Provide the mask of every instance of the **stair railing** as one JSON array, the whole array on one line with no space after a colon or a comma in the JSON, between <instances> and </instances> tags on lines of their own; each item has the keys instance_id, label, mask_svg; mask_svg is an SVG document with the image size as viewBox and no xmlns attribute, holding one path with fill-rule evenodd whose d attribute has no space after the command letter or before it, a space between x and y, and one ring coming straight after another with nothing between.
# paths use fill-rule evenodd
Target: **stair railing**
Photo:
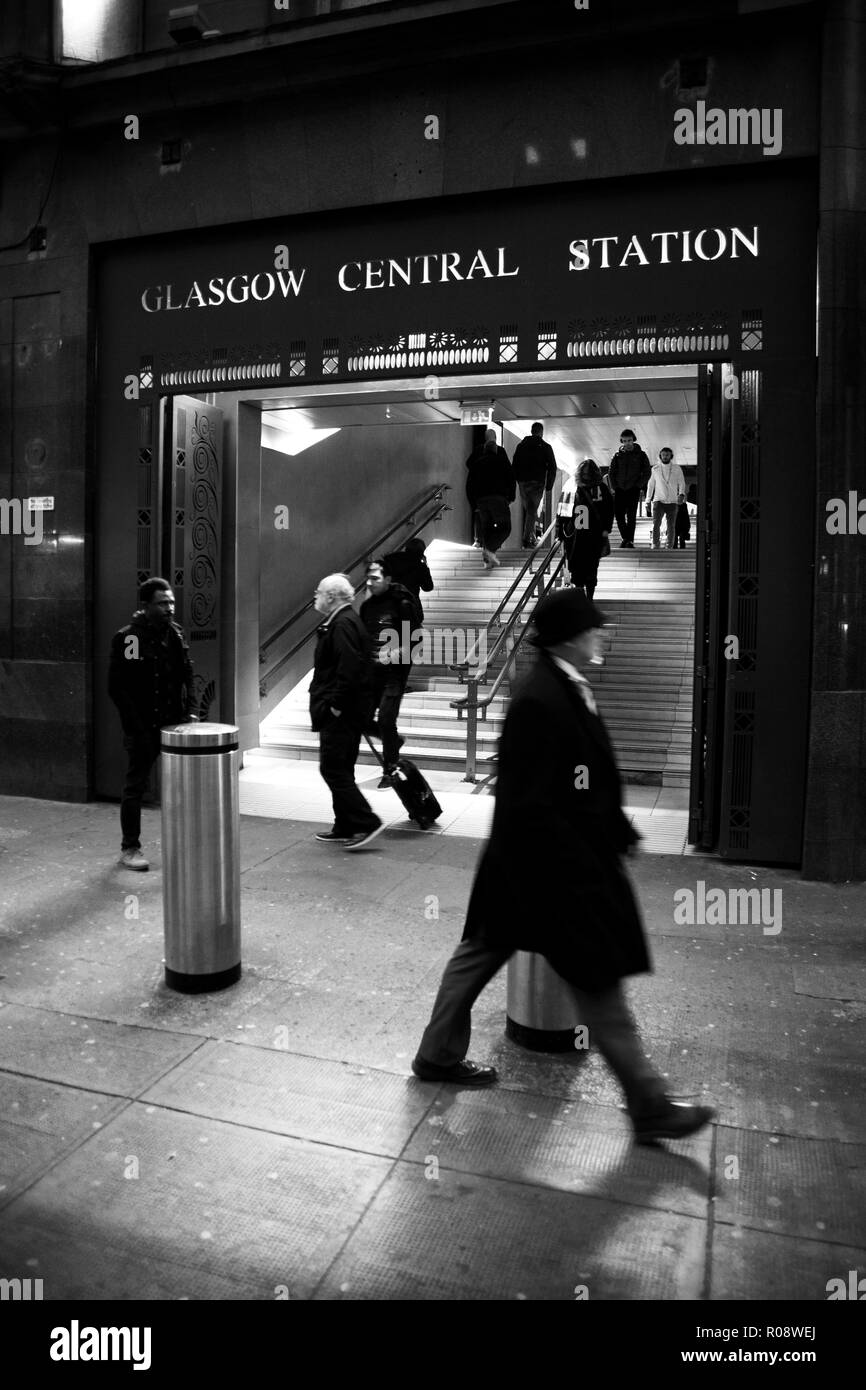
<instances>
[{"instance_id":1,"label":"stair railing","mask_svg":"<svg viewBox=\"0 0 866 1390\"><path fill-rule=\"evenodd\" d=\"M444 494L451 489L449 484L438 484L354 560L341 571L349 575L360 566L365 566L373 556L379 554L387 541L405 525L415 527L402 540L402 544L416 536L430 524L453 508L443 500ZM313 627L295 642L283 656L261 674L259 691L262 698L266 695L281 671L315 635L319 625L318 620ZM270 649L286 632L314 609L314 599L309 599L263 641L259 656L260 666L267 666ZM430 503L434 504L431 512L416 524L417 513ZM355 595L360 592L366 582L364 578L355 587Z\"/></svg>"},{"instance_id":2,"label":"stair railing","mask_svg":"<svg viewBox=\"0 0 866 1390\"><path fill-rule=\"evenodd\" d=\"M457 672L460 683L467 685L467 694L450 701L451 707L457 709L460 720L466 712L467 728L465 782L476 783L478 718L486 719L487 711L515 662L529 629L524 613L532 600L534 607L542 598L562 584L566 568L566 556L560 540L555 540L539 562L539 568L525 588L507 622L502 626L502 613L511 596L537 556L545 541L554 533L554 522L543 535L499 606L464 661L451 668ZM489 691L483 698L479 698L479 686L487 682L491 670L501 655L505 655L503 663ZM490 652L486 651L486 636L495 626L502 628ZM555 566L545 584L543 580L555 560ZM485 649L480 659L478 649L483 640ZM522 619L522 629L515 638L515 630Z\"/></svg>"}]
</instances>

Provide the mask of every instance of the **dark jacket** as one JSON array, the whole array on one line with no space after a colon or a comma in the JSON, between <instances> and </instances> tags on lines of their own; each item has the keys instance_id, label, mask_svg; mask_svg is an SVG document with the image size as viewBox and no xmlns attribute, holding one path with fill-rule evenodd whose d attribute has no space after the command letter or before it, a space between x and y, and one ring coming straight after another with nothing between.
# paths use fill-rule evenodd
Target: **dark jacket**
<instances>
[{"instance_id":1,"label":"dark jacket","mask_svg":"<svg viewBox=\"0 0 866 1390\"><path fill-rule=\"evenodd\" d=\"M177 623L170 623L163 636L155 626L147 621L142 610L137 610L130 623L116 632L111 641L108 683L108 693L119 711L124 734L128 737L150 736L163 726L185 722L196 712L193 696L193 669L183 631Z\"/></svg>"},{"instance_id":2,"label":"dark jacket","mask_svg":"<svg viewBox=\"0 0 866 1390\"><path fill-rule=\"evenodd\" d=\"M515 451L512 466L515 479L519 482L533 481L543 483L547 492L551 491L555 480L557 468L554 454L551 446L538 436L529 435L520 441Z\"/></svg>"},{"instance_id":3,"label":"dark jacket","mask_svg":"<svg viewBox=\"0 0 866 1390\"><path fill-rule=\"evenodd\" d=\"M319 626L314 662L314 672L309 694L312 729L318 731L333 719L331 708L341 711L340 716L354 728L363 729L368 723L372 710L373 688L370 638L359 616L350 605L346 605Z\"/></svg>"},{"instance_id":4,"label":"dark jacket","mask_svg":"<svg viewBox=\"0 0 866 1390\"><path fill-rule=\"evenodd\" d=\"M479 499L490 496L501 496L511 503L516 495L516 483L511 465L505 450L499 445L494 452L486 450L483 446L471 455L466 463L468 474L466 490L467 497L474 508Z\"/></svg>"},{"instance_id":5,"label":"dark jacket","mask_svg":"<svg viewBox=\"0 0 866 1390\"><path fill-rule=\"evenodd\" d=\"M419 612L421 604L404 585L392 582L384 593L368 597L360 607L360 617L369 635L373 662L378 661L380 653L395 652L398 644L404 651L406 661L387 664L410 665L412 633L420 626ZM405 631L408 635L405 641L403 624L407 625Z\"/></svg>"},{"instance_id":6,"label":"dark jacket","mask_svg":"<svg viewBox=\"0 0 866 1390\"><path fill-rule=\"evenodd\" d=\"M395 581L405 587L418 599L421 590L427 592L432 591L434 584L427 562L424 555L405 551L397 551L384 556L382 561L385 572Z\"/></svg>"},{"instance_id":7,"label":"dark jacket","mask_svg":"<svg viewBox=\"0 0 866 1390\"><path fill-rule=\"evenodd\" d=\"M590 992L608 987L624 976L651 970L640 912L620 858L639 838L622 811L619 775L603 719L590 713L574 685L545 652L540 654L533 669L512 698L500 741L495 809L490 839L480 862L469 905L464 938L480 937L496 945L542 953L560 975ZM586 787L575 785L581 768L587 768Z\"/></svg>"},{"instance_id":8,"label":"dark jacket","mask_svg":"<svg viewBox=\"0 0 866 1390\"><path fill-rule=\"evenodd\" d=\"M606 484L602 483L592 486L581 486L576 488L574 494L574 508L582 507L587 509L576 518L572 512L572 519L560 518L561 531L572 576L584 575L587 568L595 569L603 551L604 532L610 533L614 519L614 500ZM585 521L585 525L578 525L577 520Z\"/></svg>"},{"instance_id":9,"label":"dark jacket","mask_svg":"<svg viewBox=\"0 0 866 1390\"><path fill-rule=\"evenodd\" d=\"M630 450L619 450L614 454L610 464L609 475L612 486L616 489L628 490L634 488L645 489L649 482L652 470L648 459L644 451L636 446Z\"/></svg>"}]
</instances>

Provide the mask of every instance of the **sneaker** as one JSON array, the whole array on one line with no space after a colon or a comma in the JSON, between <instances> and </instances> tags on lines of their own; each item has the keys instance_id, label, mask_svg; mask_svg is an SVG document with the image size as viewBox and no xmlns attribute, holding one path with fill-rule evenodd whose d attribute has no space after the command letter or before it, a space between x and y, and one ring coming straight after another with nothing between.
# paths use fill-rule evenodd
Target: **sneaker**
<instances>
[{"instance_id":1,"label":"sneaker","mask_svg":"<svg viewBox=\"0 0 866 1390\"><path fill-rule=\"evenodd\" d=\"M377 826L366 832L359 832L351 837L345 844L346 851L351 851L358 850L367 847L385 828L384 823L380 822Z\"/></svg>"},{"instance_id":2,"label":"sneaker","mask_svg":"<svg viewBox=\"0 0 866 1390\"><path fill-rule=\"evenodd\" d=\"M680 1105L670 1102L657 1113L632 1118L635 1140L639 1144L648 1144L660 1139L678 1139L687 1137L696 1132L715 1118L716 1113L712 1108L700 1105L694 1106Z\"/></svg>"},{"instance_id":3,"label":"sneaker","mask_svg":"<svg viewBox=\"0 0 866 1390\"><path fill-rule=\"evenodd\" d=\"M441 1082L463 1086L481 1086L493 1084L499 1079L495 1068L478 1064L468 1059L449 1066L441 1066L430 1063L417 1056L412 1063L412 1070L415 1076L424 1081Z\"/></svg>"},{"instance_id":4,"label":"sneaker","mask_svg":"<svg viewBox=\"0 0 866 1390\"><path fill-rule=\"evenodd\" d=\"M493 566L499 567L501 563L498 558L494 552L488 551L487 554L487 558L490 565Z\"/></svg>"},{"instance_id":5,"label":"sneaker","mask_svg":"<svg viewBox=\"0 0 866 1390\"><path fill-rule=\"evenodd\" d=\"M619 548L628 548L628 542L624 540L620 542Z\"/></svg>"},{"instance_id":6,"label":"sneaker","mask_svg":"<svg viewBox=\"0 0 866 1390\"><path fill-rule=\"evenodd\" d=\"M315 837L316 841L346 843L352 836L337 832L335 828L329 831L316 833Z\"/></svg>"},{"instance_id":7,"label":"sneaker","mask_svg":"<svg viewBox=\"0 0 866 1390\"><path fill-rule=\"evenodd\" d=\"M378 789L388 788L392 787L393 783L392 779L393 773L386 770L377 785Z\"/></svg>"},{"instance_id":8,"label":"sneaker","mask_svg":"<svg viewBox=\"0 0 866 1390\"><path fill-rule=\"evenodd\" d=\"M125 849L122 852L119 864L124 867L141 872L149 870L149 863L144 857L139 849Z\"/></svg>"}]
</instances>

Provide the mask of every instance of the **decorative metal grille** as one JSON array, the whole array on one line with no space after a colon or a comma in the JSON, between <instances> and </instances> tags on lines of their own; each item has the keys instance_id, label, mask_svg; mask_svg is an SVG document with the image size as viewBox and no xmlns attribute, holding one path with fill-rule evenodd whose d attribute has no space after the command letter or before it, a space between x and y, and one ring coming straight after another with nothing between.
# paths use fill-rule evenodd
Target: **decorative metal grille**
<instances>
[{"instance_id":1,"label":"decorative metal grille","mask_svg":"<svg viewBox=\"0 0 866 1390\"><path fill-rule=\"evenodd\" d=\"M517 361L519 340L517 324L507 324L500 327L499 346L499 364L508 364Z\"/></svg>"},{"instance_id":2,"label":"decorative metal grille","mask_svg":"<svg viewBox=\"0 0 866 1390\"><path fill-rule=\"evenodd\" d=\"M323 375L332 375L337 374L339 367L339 341L335 338L323 340L323 350L322 367Z\"/></svg>"},{"instance_id":3,"label":"decorative metal grille","mask_svg":"<svg viewBox=\"0 0 866 1390\"><path fill-rule=\"evenodd\" d=\"M638 355L656 357L692 355L722 355L730 348L730 335L726 314L721 311L709 311L698 315L667 314L663 315L618 316L614 319L573 320L567 329L565 354L568 359L612 358L617 359Z\"/></svg>"},{"instance_id":4,"label":"decorative metal grille","mask_svg":"<svg viewBox=\"0 0 866 1390\"><path fill-rule=\"evenodd\" d=\"M557 355L557 340L556 325L554 321L539 322L537 340L537 360L541 362L554 361Z\"/></svg>"},{"instance_id":5,"label":"decorative metal grille","mask_svg":"<svg viewBox=\"0 0 866 1390\"><path fill-rule=\"evenodd\" d=\"M731 741L731 764L729 830L730 848L743 851L749 849L751 825L750 814L755 728L755 695L751 692L739 692L734 695L733 706L733 723Z\"/></svg>"},{"instance_id":6,"label":"decorative metal grille","mask_svg":"<svg viewBox=\"0 0 866 1390\"><path fill-rule=\"evenodd\" d=\"M763 334L762 311L758 310L743 310L741 324L741 348L745 351L761 350L763 345Z\"/></svg>"},{"instance_id":7,"label":"decorative metal grille","mask_svg":"<svg viewBox=\"0 0 866 1390\"><path fill-rule=\"evenodd\" d=\"M138 442L136 472L136 550L137 582L139 586L151 575L154 561L153 548L155 540L152 509L155 492L153 435L154 413L152 404L144 404L138 408ZM141 358L142 363L152 362L152 358Z\"/></svg>"},{"instance_id":8,"label":"decorative metal grille","mask_svg":"<svg viewBox=\"0 0 866 1390\"><path fill-rule=\"evenodd\" d=\"M305 376L306 366L306 346L304 340L295 340L290 343L289 362L289 375L293 378Z\"/></svg>"}]
</instances>

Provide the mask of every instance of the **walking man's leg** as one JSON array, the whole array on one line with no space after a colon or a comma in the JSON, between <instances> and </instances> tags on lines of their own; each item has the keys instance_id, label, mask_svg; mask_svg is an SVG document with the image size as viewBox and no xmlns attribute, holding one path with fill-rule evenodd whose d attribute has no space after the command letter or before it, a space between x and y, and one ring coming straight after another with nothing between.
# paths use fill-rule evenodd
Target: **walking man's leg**
<instances>
[{"instance_id":1,"label":"walking man's leg","mask_svg":"<svg viewBox=\"0 0 866 1390\"><path fill-rule=\"evenodd\" d=\"M398 733L397 720L402 697L408 677L408 668L393 667L379 697L378 729L382 742L384 763L386 772L395 768L399 757L399 749L402 743Z\"/></svg>"},{"instance_id":2,"label":"walking man's leg","mask_svg":"<svg viewBox=\"0 0 866 1390\"><path fill-rule=\"evenodd\" d=\"M539 505L544 491L543 484L533 481L519 483L519 487L523 508L523 529L522 542L524 547L534 547L536 538L536 526Z\"/></svg>"},{"instance_id":3,"label":"walking man's leg","mask_svg":"<svg viewBox=\"0 0 866 1390\"><path fill-rule=\"evenodd\" d=\"M653 502L652 507L652 548L656 549L660 548L660 527L662 518L664 514L664 505L658 502Z\"/></svg>"},{"instance_id":4,"label":"walking man's leg","mask_svg":"<svg viewBox=\"0 0 866 1390\"><path fill-rule=\"evenodd\" d=\"M626 514L626 504L627 494L623 489L617 488L614 492L614 512L617 525L621 538L620 549L628 546L628 540Z\"/></svg>"},{"instance_id":5,"label":"walking man's leg","mask_svg":"<svg viewBox=\"0 0 866 1390\"><path fill-rule=\"evenodd\" d=\"M624 518L626 530L625 538L629 546L633 545L636 524L639 489L633 488L624 491Z\"/></svg>"},{"instance_id":6,"label":"walking man's leg","mask_svg":"<svg viewBox=\"0 0 866 1390\"><path fill-rule=\"evenodd\" d=\"M429 1080L458 1080L465 1084L488 1084L496 1079L494 1068L479 1068L465 1061L471 1034L471 1009L480 992L511 956L511 950L488 945L483 940L471 939L458 944L445 969L428 1025L423 1035L413 1066L416 1075ZM460 1076L461 1064L474 1070L477 1080L472 1080L473 1071ZM447 1076L456 1070L458 1074Z\"/></svg>"},{"instance_id":7,"label":"walking man's leg","mask_svg":"<svg viewBox=\"0 0 866 1390\"><path fill-rule=\"evenodd\" d=\"M663 1079L646 1055L639 1033L627 1003L623 983L619 983L609 989L591 993L572 987L576 1004L582 1020L587 1024L591 1044L597 1047L621 1084L636 1137L639 1141L683 1137L700 1129L715 1116L709 1107L675 1105L667 1096Z\"/></svg>"},{"instance_id":8,"label":"walking man's leg","mask_svg":"<svg viewBox=\"0 0 866 1390\"><path fill-rule=\"evenodd\" d=\"M675 544L675 530L678 505L674 503L672 504L665 504L666 528L666 544L668 549L674 548Z\"/></svg>"},{"instance_id":9,"label":"walking man's leg","mask_svg":"<svg viewBox=\"0 0 866 1390\"><path fill-rule=\"evenodd\" d=\"M342 723L342 717L333 719L320 733L320 772L332 795L335 834L348 837L363 832L368 832L382 824L355 783L354 769L360 745L360 731Z\"/></svg>"},{"instance_id":10,"label":"walking man's leg","mask_svg":"<svg viewBox=\"0 0 866 1390\"><path fill-rule=\"evenodd\" d=\"M140 851L141 804L152 768L159 755L159 730L137 737L124 737L124 744L127 754L127 768L121 796L120 814L122 838L122 855L130 867L147 868L147 863L140 855L138 864L132 857L133 852Z\"/></svg>"}]
</instances>

